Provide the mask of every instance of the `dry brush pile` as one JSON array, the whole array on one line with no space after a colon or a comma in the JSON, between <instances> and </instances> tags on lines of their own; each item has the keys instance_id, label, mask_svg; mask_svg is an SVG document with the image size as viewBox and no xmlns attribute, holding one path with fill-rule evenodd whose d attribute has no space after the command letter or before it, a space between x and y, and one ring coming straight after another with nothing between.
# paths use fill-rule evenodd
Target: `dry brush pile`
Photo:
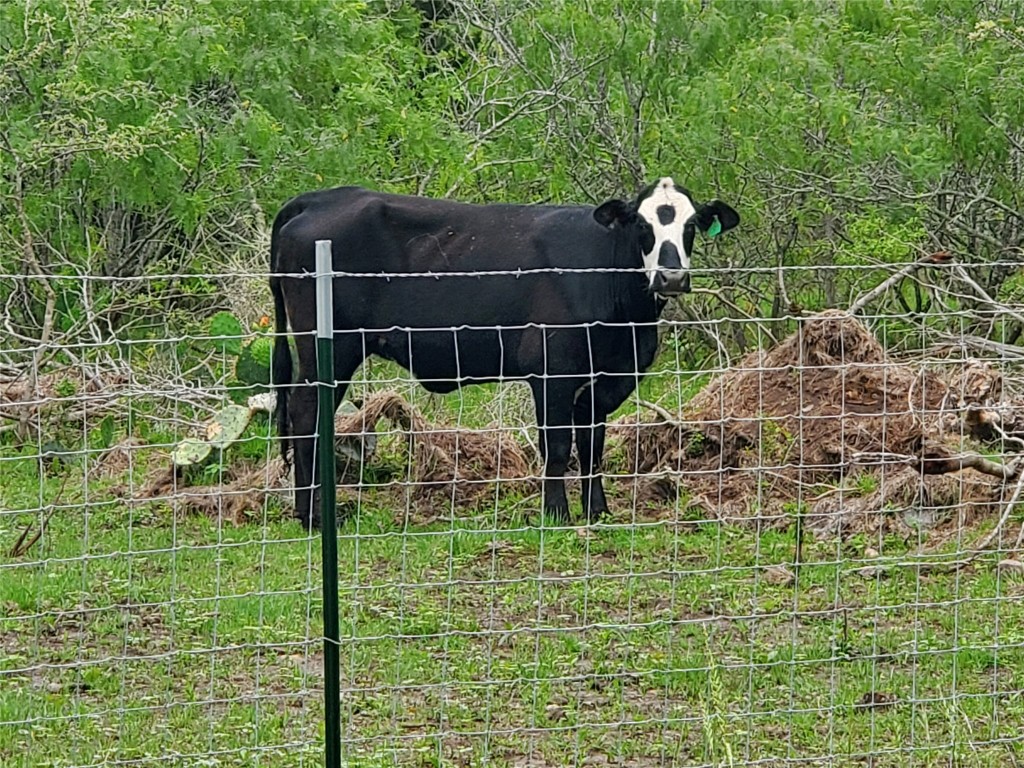
<instances>
[{"instance_id":1,"label":"dry brush pile","mask_svg":"<svg viewBox=\"0 0 1024 768\"><path fill-rule=\"evenodd\" d=\"M891 360L872 333L848 312L831 311L804 320L797 332L772 349L753 353L712 379L676 416L659 409L655 419L643 410L609 426L608 470L619 480L619 495L637 493L653 515L665 516L681 497L707 515L742 524L786 526L800 513L810 531L828 536L880 529L910 531L921 525L938 533L990 518L1002 507L1001 527L1024 484L1014 452L1024 450L1024 405L1006 397L1000 372L984 363L970 362L940 368ZM470 515L474 506L493 506L498 494L530 495L538 490L539 461L507 425L472 430L432 422L398 394L386 391L371 393L359 407L336 415L340 504L372 488L377 503L428 521L442 514ZM224 461L216 477L187 476L160 462L134 502L166 501L176 510L201 513L239 522L264 515L268 497L288 498L292 479L283 461L276 456L263 461ZM101 467L125 460L117 445L100 460ZM367 457L368 434L387 448ZM1002 455L1002 461L983 458L981 453ZM134 443L129 452L145 449Z\"/></svg>"},{"instance_id":2,"label":"dry brush pile","mask_svg":"<svg viewBox=\"0 0 1024 768\"><path fill-rule=\"evenodd\" d=\"M532 493L537 486L533 464L526 451L506 428L473 430L431 423L413 406L393 391L372 392L354 411L337 413L335 423L339 503L351 502L360 492L372 488L380 504L390 503L397 513L413 510L420 521L429 521L443 512L472 507L485 498L494 499L496 493ZM183 511L218 517L240 523L263 514L268 496L278 496L290 501L293 476L282 458L276 455L265 462L241 462L223 465L223 473L216 483L191 485L184 473L160 466L135 500L142 501L162 500ZM362 469L384 463L370 457L366 437L386 440L392 453L402 464L368 483Z\"/></svg>"},{"instance_id":3,"label":"dry brush pile","mask_svg":"<svg viewBox=\"0 0 1024 768\"><path fill-rule=\"evenodd\" d=\"M1016 461L998 462L982 458L977 452L984 442L1023 445L1012 433L1019 407L1004 402L1000 372L979 362L962 365L946 376L926 367L889 360L879 342L863 324L846 312L830 311L805 320L798 331L769 351L754 352L715 378L685 406L679 421L663 412L659 421L629 416L609 430L621 449L623 474L637 477L643 498L665 504L683 490L690 501L711 514L733 522L786 526L799 510L809 528L822 535L844 535L860 530L930 528L965 524L993 510L1018 490Z\"/></svg>"}]
</instances>

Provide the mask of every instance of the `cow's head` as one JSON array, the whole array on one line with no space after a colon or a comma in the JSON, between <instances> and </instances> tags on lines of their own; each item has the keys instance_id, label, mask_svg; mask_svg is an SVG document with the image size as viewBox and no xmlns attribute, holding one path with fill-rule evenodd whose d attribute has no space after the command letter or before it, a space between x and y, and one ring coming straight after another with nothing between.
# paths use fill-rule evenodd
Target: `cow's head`
<instances>
[{"instance_id":1,"label":"cow's head","mask_svg":"<svg viewBox=\"0 0 1024 768\"><path fill-rule=\"evenodd\" d=\"M672 178L665 177L642 191L635 202L629 203L619 200L611 200L598 207L593 214L596 221L606 227L622 227L636 236L648 281L649 290L664 297L690 292L689 268L696 228L711 237L735 227L739 222L739 216L733 208L718 199L706 204L695 203L687 190L675 184Z\"/></svg>"}]
</instances>

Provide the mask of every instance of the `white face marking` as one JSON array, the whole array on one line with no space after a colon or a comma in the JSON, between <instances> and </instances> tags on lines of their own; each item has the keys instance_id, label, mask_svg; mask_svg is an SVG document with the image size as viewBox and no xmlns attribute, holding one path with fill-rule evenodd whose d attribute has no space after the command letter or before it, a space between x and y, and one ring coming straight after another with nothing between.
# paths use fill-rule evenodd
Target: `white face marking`
<instances>
[{"instance_id":1,"label":"white face marking","mask_svg":"<svg viewBox=\"0 0 1024 768\"><path fill-rule=\"evenodd\" d=\"M689 254L685 251L683 235L684 224L696 212L691 200L675 188L675 183L671 177L664 177L658 181L650 196L643 200L639 208L639 213L654 229L654 248L648 253L642 254L646 273L652 286L659 267L659 257L663 243L670 242L676 246L683 271L688 270L690 265ZM662 225L657 209L663 206L671 207L675 213L672 221Z\"/></svg>"}]
</instances>

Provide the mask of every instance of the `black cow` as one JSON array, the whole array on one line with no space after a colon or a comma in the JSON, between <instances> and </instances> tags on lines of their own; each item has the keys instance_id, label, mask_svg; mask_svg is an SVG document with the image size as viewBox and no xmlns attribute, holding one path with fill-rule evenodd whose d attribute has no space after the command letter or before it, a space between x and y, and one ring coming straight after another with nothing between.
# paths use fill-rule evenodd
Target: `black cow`
<instances>
[{"instance_id":1,"label":"black cow","mask_svg":"<svg viewBox=\"0 0 1024 768\"><path fill-rule=\"evenodd\" d=\"M598 206L478 205L374 192L350 187L313 192L289 200L274 220L271 245L271 280L276 316L273 380L277 390L277 424L286 461L289 441L295 450L295 515L307 526L319 526L313 438L316 426L315 283L313 279L315 240L332 240L335 277L333 282L335 407L341 404L348 383L362 361L374 353L409 369L430 392L445 393L470 383L525 378L533 392L545 464L544 510L555 518L568 520L564 476L570 456L574 429L582 482L582 507L589 521L607 511L600 470L607 416L629 396L657 353L657 321L668 297L690 291L689 260L697 228L711 236L737 226L740 216L721 200L701 205L668 177L644 189L633 203L615 199ZM295 335L299 367L295 380L286 335L286 321Z\"/></svg>"}]
</instances>

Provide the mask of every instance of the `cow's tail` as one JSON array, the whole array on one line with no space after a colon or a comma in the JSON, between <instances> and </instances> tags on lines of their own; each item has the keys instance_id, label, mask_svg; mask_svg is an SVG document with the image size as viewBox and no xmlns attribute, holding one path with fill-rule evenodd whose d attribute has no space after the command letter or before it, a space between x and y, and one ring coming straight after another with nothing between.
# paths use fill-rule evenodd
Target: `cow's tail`
<instances>
[{"instance_id":1,"label":"cow's tail","mask_svg":"<svg viewBox=\"0 0 1024 768\"><path fill-rule=\"evenodd\" d=\"M275 321L275 337L272 354L271 379L276 398L275 415L277 430L281 445L281 454L286 466L290 464L290 424L288 416L288 399L291 389L293 374L293 363L287 335L287 316L280 274L279 233L285 223L296 216L301 210L294 210L292 206L285 206L278 214L274 222L271 235L270 286L274 301Z\"/></svg>"}]
</instances>

